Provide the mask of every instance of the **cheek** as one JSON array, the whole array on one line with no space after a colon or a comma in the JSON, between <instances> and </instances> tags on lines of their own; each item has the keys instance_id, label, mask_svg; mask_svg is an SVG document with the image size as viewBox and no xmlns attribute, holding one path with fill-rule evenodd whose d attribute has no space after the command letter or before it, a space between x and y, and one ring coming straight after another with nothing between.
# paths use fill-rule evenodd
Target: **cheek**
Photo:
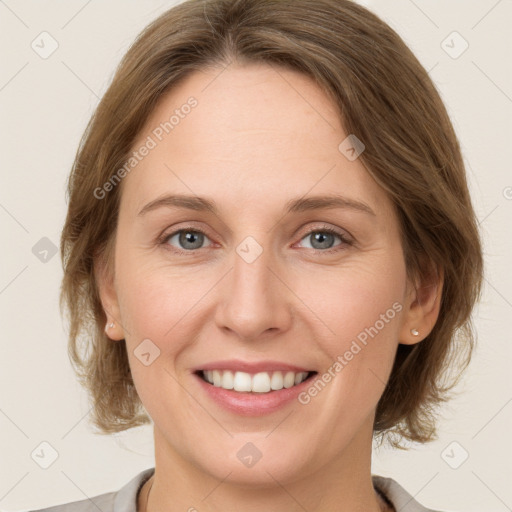
<instances>
[{"instance_id":1,"label":"cheek","mask_svg":"<svg viewBox=\"0 0 512 512\"><path fill-rule=\"evenodd\" d=\"M199 335L204 322L199 320L197 316L204 313L205 296L216 282L215 276L194 274L191 270L173 268L125 256L123 261L119 263L117 287L120 310L132 374L141 399L151 407L158 405L152 390L165 388L169 395L179 392L171 375L178 375L184 368L182 356L195 338ZM151 354L149 358L153 361L153 353L158 355L151 364L146 367L137 357L148 352Z\"/></svg>"},{"instance_id":2,"label":"cheek","mask_svg":"<svg viewBox=\"0 0 512 512\"><path fill-rule=\"evenodd\" d=\"M314 281L307 280L299 293L306 298L308 307L316 313L317 319L313 319L316 332L321 333L318 338L322 351L327 357L327 369L341 358L344 376L341 380L354 384L371 378L385 382L391 369L398 342L402 316L405 285L405 266L399 254L397 257L383 259L377 264L364 265L355 263L342 269L338 269L329 276L317 275ZM370 370L376 375L371 377Z\"/></svg>"},{"instance_id":3,"label":"cheek","mask_svg":"<svg viewBox=\"0 0 512 512\"><path fill-rule=\"evenodd\" d=\"M153 419L165 416L169 402L169 396L180 402L187 398L180 395L181 388L176 379L176 369L181 360L180 355L190 341L193 334L190 323L193 316L192 306L198 299L197 294L183 286L186 280L171 276L161 269L151 269L143 265L130 265L132 272L128 268L128 260L126 260L123 273L118 286L120 310L126 332L125 337L130 367L137 392L145 408ZM173 432L176 427L173 421L167 425L169 432Z\"/></svg>"},{"instance_id":4,"label":"cheek","mask_svg":"<svg viewBox=\"0 0 512 512\"><path fill-rule=\"evenodd\" d=\"M193 298L197 302L201 289L201 283L193 278L190 271L177 269L164 265L153 256L139 254L132 249L132 253L126 252L116 260L117 273L116 286L121 314L129 337L134 338L148 338L163 339L167 335L171 336L173 327L185 316L193 303Z\"/></svg>"},{"instance_id":5,"label":"cheek","mask_svg":"<svg viewBox=\"0 0 512 512\"><path fill-rule=\"evenodd\" d=\"M312 417L316 417L330 429L333 444L346 442L346 436L363 424L374 410L383 392L391 371L398 344L398 336L401 320L405 271L400 265L387 262L394 268L388 272L371 270L367 267L354 265L349 271L338 273L330 279L316 281L323 293L310 293L308 298L317 301L308 303L312 310L321 312L322 336L318 336L318 344L325 355L324 364L317 380L299 396L299 403L308 408ZM339 424L345 424L347 429L338 429Z\"/></svg>"}]
</instances>

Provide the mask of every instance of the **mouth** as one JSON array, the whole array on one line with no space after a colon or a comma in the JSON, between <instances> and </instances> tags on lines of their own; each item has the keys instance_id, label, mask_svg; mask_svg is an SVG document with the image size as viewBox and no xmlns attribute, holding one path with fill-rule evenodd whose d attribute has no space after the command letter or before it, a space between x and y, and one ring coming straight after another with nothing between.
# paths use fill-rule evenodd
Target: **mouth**
<instances>
[{"instance_id":1,"label":"mouth","mask_svg":"<svg viewBox=\"0 0 512 512\"><path fill-rule=\"evenodd\" d=\"M318 378L318 371L311 370L306 366L298 365L283 361L272 360L249 361L241 359L223 359L202 364L190 370L192 374L200 392L206 398L218 407L226 412L241 416L253 417L271 414L292 406L302 392L310 386L314 385L313 381Z\"/></svg>"},{"instance_id":2,"label":"mouth","mask_svg":"<svg viewBox=\"0 0 512 512\"><path fill-rule=\"evenodd\" d=\"M315 371L305 371L301 372L287 371L263 371L255 373L218 369L211 370L200 370L193 372L205 382L211 386L234 392L246 394L269 394L298 386L308 380L312 379L318 373Z\"/></svg>"}]
</instances>

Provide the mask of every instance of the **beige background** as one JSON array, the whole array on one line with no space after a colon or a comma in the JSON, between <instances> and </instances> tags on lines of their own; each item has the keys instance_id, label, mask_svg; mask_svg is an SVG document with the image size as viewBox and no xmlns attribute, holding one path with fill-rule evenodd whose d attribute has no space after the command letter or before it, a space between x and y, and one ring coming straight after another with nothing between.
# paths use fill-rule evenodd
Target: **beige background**
<instances>
[{"instance_id":1,"label":"beige background","mask_svg":"<svg viewBox=\"0 0 512 512\"><path fill-rule=\"evenodd\" d=\"M0 43L2 48L0 72L1 150L0 225L3 251L0 278L1 343L0 378L0 511L28 510L81 499L120 488L138 472L153 465L151 427L147 427L109 437L94 434L88 422L88 398L76 382L66 353L66 329L60 318L57 299L61 275L60 255L49 252L44 263L31 250L57 244L66 209L64 186L77 145L88 118L111 79L116 64L140 29L174 2L94 1L48 1L0 0ZM419 502L435 509L466 512L512 510L512 442L509 434L512 424L511 350L509 320L512 314L512 277L510 272L512 200L511 146L512 74L510 69L512 5L511 0L450 1L404 0L368 0L363 3L386 20L406 41L431 75L447 105L463 149L470 185L485 241L486 277L483 300L474 314L480 342L472 364L458 390L461 395L442 410L439 441L403 453L385 450L375 452L373 472L397 479ZM58 452L58 458L47 470L40 467L30 456L45 440ZM44 60L30 46L44 30L59 43L56 51ZM445 51L444 40L455 30L470 46L456 59ZM469 458L457 469L450 468L460 462L467 451ZM464 42L455 36L452 53Z\"/></svg>"}]
</instances>

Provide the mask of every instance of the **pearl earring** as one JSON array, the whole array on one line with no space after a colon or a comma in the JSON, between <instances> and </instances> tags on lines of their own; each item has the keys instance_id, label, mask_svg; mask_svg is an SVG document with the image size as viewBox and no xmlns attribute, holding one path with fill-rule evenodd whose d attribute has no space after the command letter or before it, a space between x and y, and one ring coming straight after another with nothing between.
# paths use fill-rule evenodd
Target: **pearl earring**
<instances>
[{"instance_id":1,"label":"pearl earring","mask_svg":"<svg viewBox=\"0 0 512 512\"><path fill-rule=\"evenodd\" d=\"M412 330L410 331L413 336L417 336L419 335L419 331L415 328L412 328L414 329L410 329Z\"/></svg>"},{"instance_id":2,"label":"pearl earring","mask_svg":"<svg viewBox=\"0 0 512 512\"><path fill-rule=\"evenodd\" d=\"M106 330L108 330L114 327L114 323L113 322L111 323L106 325Z\"/></svg>"}]
</instances>

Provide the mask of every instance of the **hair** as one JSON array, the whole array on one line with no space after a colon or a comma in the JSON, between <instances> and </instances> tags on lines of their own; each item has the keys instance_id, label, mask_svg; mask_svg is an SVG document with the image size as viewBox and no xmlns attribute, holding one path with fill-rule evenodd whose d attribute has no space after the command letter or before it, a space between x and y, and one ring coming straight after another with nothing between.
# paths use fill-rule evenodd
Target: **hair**
<instances>
[{"instance_id":1,"label":"hair","mask_svg":"<svg viewBox=\"0 0 512 512\"><path fill-rule=\"evenodd\" d=\"M408 278L428 278L433 272L443 276L440 312L434 327L424 340L413 345L399 344L390 378L378 403L374 423L374 436L400 449L402 441L427 442L436 439L436 408L448 398L470 361L476 338L470 314L481 293L483 262L480 236L468 188L460 146L446 109L430 77L400 36L376 15L351 0L189 0L171 8L144 29L122 59L110 85L93 114L82 137L67 184L68 211L61 237L61 254L64 270L60 300L61 310L66 304L69 318L69 357L80 381L87 389L92 403L92 423L105 435L151 422L139 398L132 379L125 341L112 342L103 331L107 318L100 300L94 269L100 260L105 261L111 273L121 187L114 187L100 200L95 193L129 160L133 144L162 95L196 70L227 67L234 61L241 64L260 63L295 70L313 79L337 106L344 132L356 135L366 146L358 159L391 199L397 212Z\"/></svg>"}]
</instances>

